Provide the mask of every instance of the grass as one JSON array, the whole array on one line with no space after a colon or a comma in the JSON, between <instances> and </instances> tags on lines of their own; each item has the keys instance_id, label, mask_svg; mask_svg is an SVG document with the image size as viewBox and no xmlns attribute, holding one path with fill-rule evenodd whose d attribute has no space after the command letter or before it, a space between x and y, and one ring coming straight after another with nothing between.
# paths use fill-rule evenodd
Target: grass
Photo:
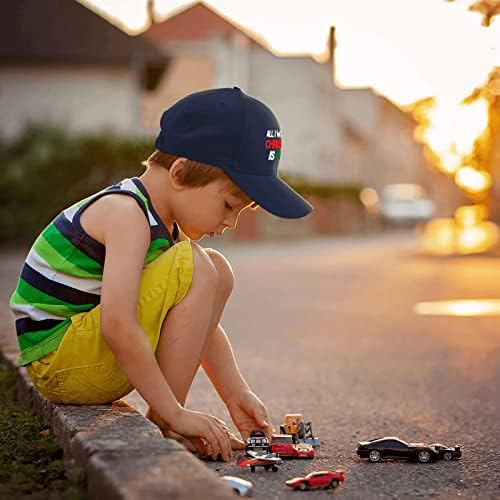
<instances>
[{"instance_id":1,"label":"grass","mask_svg":"<svg viewBox=\"0 0 500 500\"><path fill-rule=\"evenodd\" d=\"M90 498L85 487L85 480L81 469L66 470L63 461L63 452L47 425L42 418L33 413L29 405L16 399L15 375L0 358L0 499L18 499L52 500L61 499L82 500Z\"/></svg>"}]
</instances>

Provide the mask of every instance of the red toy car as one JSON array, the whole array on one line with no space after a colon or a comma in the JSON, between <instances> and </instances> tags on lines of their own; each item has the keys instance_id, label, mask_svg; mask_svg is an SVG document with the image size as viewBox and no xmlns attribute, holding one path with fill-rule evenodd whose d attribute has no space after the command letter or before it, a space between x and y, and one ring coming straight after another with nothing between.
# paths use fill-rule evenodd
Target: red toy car
<instances>
[{"instance_id":1,"label":"red toy car","mask_svg":"<svg viewBox=\"0 0 500 500\"><path fill-rule=\"evenodd\" d=\"M294 444L291 435L282 434L273 436L271 448L271 451L281 457L294 458L314 458L315 454L313 446L309 444L300 443Z\"/></svg>"},{"instance_id":2,"label":"red toy car","mask_svg":"<svg viewBox=\"0 0 500 500\"><path fill-rule=\"evenodd\" d=\"M342 470L338 470L334 472L326 471L313 472L304 477L300 477L284 481L287 485L294 489L299 489L304 491L310 489L322 489L335 488L346 479Z\"/></svg>"},{"instance_id":3,"label":"red toy car","mask_svg":"<svg viewBox=\"0 0 500 500\"><path fill-rule=\"evenodd\" d=\"M239 467L250 467L251 472L255 472L255 467L262 467L266 470L270 470L270 469L274 472L278 471L277 465L282 463L282 460L274 454L267 454L263 453L259 454L255 452L250 451L246 453L250 456L247 457L239 455L236 462Z\"/></svg>"}]
</instances>

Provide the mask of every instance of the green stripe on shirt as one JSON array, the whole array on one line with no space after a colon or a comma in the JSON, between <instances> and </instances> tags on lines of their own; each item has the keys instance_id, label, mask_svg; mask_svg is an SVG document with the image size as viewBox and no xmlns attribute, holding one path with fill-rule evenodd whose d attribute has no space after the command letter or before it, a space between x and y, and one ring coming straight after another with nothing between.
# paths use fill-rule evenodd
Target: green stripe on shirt
<instances>
[{"instance_id":1,"label":"green stripe on shirt","mask_svg":"<svg viewBox=\"0 0 500 500\"><path fill-rule=\"evenodd\" d=\"M31 304L33 307L57 316L64 317L72 316L76 312L86 311L96 307L92 304L86 304L78 305L72 304L51 296L39 290L28 283L22 278L20 278L17 288L11 298L11 304L15 305L16 304L22 305Z\"/></svg>"},{"instance_id":2,"label":"green stripe on shirt","mask_svg":"<svg viewBox=\"0 0 500 500\"><path fill-rule=\"evenodd\" d=\"M41 259L46 263L48 267L52 269L54 273L61 272L68 275L83 278L99 279L101 275L99 274L90 273L76 266L67 260L66 257L60 255L49 243L45 238L41 237L35 242L34 249Z\"/></svg>"},{"instance_id":3,"label":"green stripe on shirt","mask_svg":"<svg viewBox=\"0 0 500 500\"><path fill-rule=\"evenodd\" d=\"M134 191L137 196L142 200L145 206L146 210L148 210L149 212L148 201L147 199L138 187L134 185Z\"/></svg>"},{"instance_id":4,"label":"green stripe on shirt","mask_svg":"<svg viewBox=\"0 0 500 500\"><path fill-rule=\"evenodd\" d=\"M144 261L146 265L153 261L169 248L170 242L166 239L162 239L160 238L153 241L150 245L147 252Z\"/></svg>"},{"instance_id":5,"label":"green stripe on shirt","mask_svg":"<svg viewBox=\"0 0 500 500\"><path fill-rule=\"evenodd\" d=\"M81 278L86 278L101 279L103 266L82 252L77 248L58 231L54 224L50 224L34 244L35 251L56 271L64 272L66 274Z\"/></svg>"},{"instance_id":6,"label":"green stripe on shirt","mask_svg":"<svg viewBox=\"0 0 500 500\"><path fill-rule=\"evenodd\" d=\"M67 328L71 322L71 319L67 318L68 319L64 320L59 324L49 329L30 332L27 332L17 337L19 344L21 350L24 351L31 348L44 341L56 332Z\"/></svg>"}]
</instances>

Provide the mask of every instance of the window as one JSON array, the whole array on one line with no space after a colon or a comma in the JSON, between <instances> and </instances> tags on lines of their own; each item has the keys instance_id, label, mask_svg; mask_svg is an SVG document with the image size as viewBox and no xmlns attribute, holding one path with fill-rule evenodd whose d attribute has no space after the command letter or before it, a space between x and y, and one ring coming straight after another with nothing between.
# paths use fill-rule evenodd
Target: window
<instances>
[{"instance_id":1,"label":"window","mask_svg":"<svg viewBox=\"0 0 500 500\"><path fill-rule=\"evenodd\" d=\"M407 448L406 444L403 443L403 442L396 440L390 440L385 444L389 447L395 449L402 450Z\"/></svg>"},{"instance_id":2,"label":"window","mask_svg":"<svg viewBox=\"0 0 500 500\"><path fill-rule=\"evenodd\" d=\"M157 87L163 75L166 70L166 65L164 64L158 65L160 64L147 63L144 68L143 75L143 86L144 90L149 91L154 91Z\"/></svg>"}]
</instances>

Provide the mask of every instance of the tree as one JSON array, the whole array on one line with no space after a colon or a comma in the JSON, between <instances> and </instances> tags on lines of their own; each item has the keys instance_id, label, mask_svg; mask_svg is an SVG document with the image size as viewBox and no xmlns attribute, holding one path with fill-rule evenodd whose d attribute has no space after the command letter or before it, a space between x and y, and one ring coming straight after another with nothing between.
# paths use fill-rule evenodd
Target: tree
<instances>
[{"instance_id":1,"label":"tree","mask_svg":"<svg viewBox=\"0 0 500 500\"><path fill-rule=\"evenodd\" d=\"M148 18L151 25L155 23L156 21L155 12L154 10L155 0L147 0L147 4L146 9L147 7Z\"/></svg>"},{"instance_id":2,"label":"tree","mask_svg":"<svg viewBox=\"0 0 500 500\"><path fill-rule=\"evenodd\" d=\"M493 17L500 14L500 0L478 0L469 7L469 11L478 12L483 15L482 25L487 27L490 26Z\"/></svg>"},{"instance_id":3,"label":"tree","mask_svg":"<svg viewBox=\"0 0 500 500\"><path fill-rule=\"evenodd\" d=\"M471 6L470 4L469 10L473 12L477 12L483 15L482 25L487 27L490 26L492 18L500 14L500 0L476 0ZM445 0L449 2L453 2L455 0Z\"/></svg>"}]
</instances>

